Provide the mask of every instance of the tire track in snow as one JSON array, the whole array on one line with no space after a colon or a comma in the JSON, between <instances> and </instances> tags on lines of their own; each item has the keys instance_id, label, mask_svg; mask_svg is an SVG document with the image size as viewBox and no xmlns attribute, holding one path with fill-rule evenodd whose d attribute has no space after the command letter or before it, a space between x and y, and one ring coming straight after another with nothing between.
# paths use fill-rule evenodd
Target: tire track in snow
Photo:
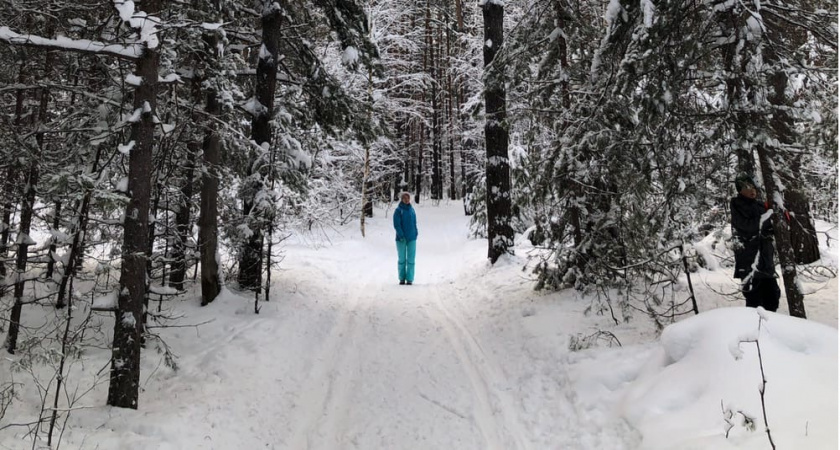
<instances>
[{"instance_id":1,"label":"tire track in snow","mask_svg":"<svg viewBox=\"0 0 840 450\"><path fill-rule=\"evenodd\" d=\"M472 387L476 402L474 413L475 422L482 434L488 450L511 450L503 436L498 433L503 428L518 450L531 450L529 440L516 415L516 404L492 386L500 386L500 381L504 379L500 369L490 360L476 339L467 329L462 322L447 309L441 299L440 290L436 287L430 310L434 309L459 359L463 365ZM494 397L499 403L501 418L494 407L492 401Z\"/></svg>"}]
</instances>

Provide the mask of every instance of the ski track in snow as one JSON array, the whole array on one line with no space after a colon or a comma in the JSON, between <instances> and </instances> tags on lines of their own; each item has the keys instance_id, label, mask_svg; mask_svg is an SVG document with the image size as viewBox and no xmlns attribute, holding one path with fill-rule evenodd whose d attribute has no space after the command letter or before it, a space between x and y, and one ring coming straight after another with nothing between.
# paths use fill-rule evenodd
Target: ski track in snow
<instances>
[{"instance_id":1,"label":"ski track in snow","mask_svg":"<svg viewBox=\"0 0 840 450\"><path fill-rule=\"evenodd\" d=\"M476 400L475 417L486 443L485 448L493 450L531 450L525 431L519 422L513 402L502 389L508 384L497 364L488 356L475 336L469 330L462 319L447 307L444 298L454 299L455 304L459 303L461 294L453 283L434 285L433 303L427 307L437 316L437 321L443 325L452 346L469 377ZM451 235L445 234L442 237L447 247L454 247ZM447 286L451 292L441 295L441 286ZM498 430L504 430L508 436L499 436Z\"/></svg>"},{"instance_id":2,"label":"ski track in snow","mask_svg":"<svg viewBox=\"0 0 840 450\"><path fill-rule=\"evenodd\" d=\"M531 450L516 416L512 401L498 388L505 385L499 369L483 350L480 344L459 319L454 316L445 306L437 288L433 298L436 304L431 307L437 309L440 315L439 321L443 324L454 350L463 364L470 379L477 402L476 420L481 430L488 449L495 450L515 449L522 450ZM515 443L514 447L507 446L507 441L497 434L499 429L508 431ZM502 416L500 421L499 412Z\"/></svg>"},{"instance_id":3,"label":"ski track in snow","mask_svg":"<svg viewBox=\"0 0 840 450\"><path fill-rule=\"evenodd\" d=\"M303 389L297 406L302 406L302 410L296 414L302 417L303 423L296 425L290 449L312 449L319 437L334 440L339 433L340 421L347 413L350 378L354 369L353 364L358 358L358 336L361 327L356 324L366 283L359 288L359 292L349 300L340 323L334 327L324 346L324 350L318 356L307 378L307 384Z\"/></svg>"},{"instance_id":4,"label":"ski track in snow","mask_svg":"<svg viewBox=\"0 0 840 450\"><path fill-rule=\"evenodd\" d=\"M395 448L388 443L395 433L376 424L389 422L387 415L395 412L392 403L399 408L392 422L409 424L429 419L428 407L454 419L452 433L471 443L477 449L500 450L532 450L527 434L519 420L514 402L502 389L508 384L499 366L487 355L478 339L468 330L462 319L445 305L446 301L457 300L456 285L440 282L454 275L450 272L460 264L457 250L442 254L435 252L435 264L423 267L418 257L418 283L414 286L390 286L395 281L388 277L389 284L381 285L382 275L394 272L395 255L385 230L385 242L365 249L382 253L365 258L369 265L363 276L357 276L357 264L351 261L336 261L335 267L320 267L324 285L331 285L325 280L337 280L340 289L329 288L329 295L340 299L341 317L316 355L296 404L289 449L298 450L315 450L343 448ZM428 393L425 387L430 381L444 386L455 399L442 399L439 392ZM444 230L432 230L441 248L457 249ZM425 437L419 434L404 437L399 447L414 445L426 449L418 441ZM394 400L379 400L389 390ZM405 354L415 354L414 361L405 361ZM416 434L416 424L406 426ZM426 223L426 234L433 225ZM386 371L376 369L388 366Z\"/></svg>"},{"instance_id":5,"label":"ski track in snow","mask_svg":"<svg viewBox=\"0 0 840 450\"><path fill-rule=\"evenodd\" d=\"M424 206L418 208L420 231L415 286L397 286L395 246L390 214L369 220L366 239L349 226L330 238L329 246L316 247L302 238L290 241L269 302L261 302L262 313L253 314L253 299L228 291L210 306L200 308L191 300L172 304L174 316L183 312L190 323L218 322L207 328L163 330L179 357L179 371L163 368L154 352L144 352L143 386L141 410L87 407L74 412L66 435L67 449L194 450L264 449L269 450L490 450L595 449L632 450L643 446L642 435L618 413L623 390L639 376L655 347L645 345L618 351L569 352L568 339L576 333L591 333L602 319L583 315L587 304L572 296L534 294L520 274L522 256L501 259L492 269L484 259L486 242L467 239L460 205ZM0 449L31 449L22 432L16 439L0 440ZM88 365L102 367L111 353L99 352L99 360ZM104 388L90 401L91 405L104 405ZM642 336L629 323L630 336ZM701 445L675 448L725 448Z\"/></svg>"}]
</instances>

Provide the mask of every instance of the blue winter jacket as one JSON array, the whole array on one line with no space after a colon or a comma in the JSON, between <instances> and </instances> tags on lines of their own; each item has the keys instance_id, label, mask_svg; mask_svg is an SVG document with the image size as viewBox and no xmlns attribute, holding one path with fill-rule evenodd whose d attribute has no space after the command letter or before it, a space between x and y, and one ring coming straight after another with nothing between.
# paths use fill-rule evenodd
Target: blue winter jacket
<instances>
[{"instance_id":1,"label":"blue winter jacket","mask_svg":"<svg viewBox=\"0 0 840 450\"><path fill-rule=\"evenodd\" d=\"M400 202L393 215L393 222L396 233L396 240L398 241L402 240L413 241L417 239L418 235L415 212L411 204L408 204Z\"/></svg>"}]
</instances>

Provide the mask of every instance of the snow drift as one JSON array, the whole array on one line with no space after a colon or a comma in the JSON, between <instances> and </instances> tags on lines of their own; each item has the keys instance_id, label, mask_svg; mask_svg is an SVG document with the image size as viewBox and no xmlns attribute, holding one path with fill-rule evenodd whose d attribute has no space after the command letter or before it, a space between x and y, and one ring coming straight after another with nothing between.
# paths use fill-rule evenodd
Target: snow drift
<instances>
[{"instance_id":1,"label":"snow drift","mask_svg":"<svg viewBox=\"0 0 840 450\"><path fill-rule=\"evenodd\" d=\"M814 322L754 309L738 307L712 310L670 326L663 332L659 346L642 369L638 377L628 388L620 407L622 415L645 436L641 447L647 449L703 449L714 448L763 449L770 448L763 417L761 400L762 374L755 339L760 343L761 359L766 379L765 401L768 426L777 448L837 449L838 397L837 330Z\"/></svg>"}]
</instances>

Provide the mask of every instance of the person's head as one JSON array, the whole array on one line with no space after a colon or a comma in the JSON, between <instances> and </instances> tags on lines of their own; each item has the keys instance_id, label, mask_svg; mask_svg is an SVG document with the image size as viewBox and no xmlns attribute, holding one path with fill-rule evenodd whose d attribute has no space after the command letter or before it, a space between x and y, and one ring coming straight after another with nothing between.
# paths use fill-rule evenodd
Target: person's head
<instances>
[{"instance_id":1,"label":"person's head","mask_svg":"<svg viewBox=\"0 0 840 450\"><path fill-rule=\"evenodd\" d=\"M411 200L411 196L410 193L406 192L402 192L400 195L400 200L402 203L409 204Z\"/></svg>"},{"instance_id":2,"label":"person's head","mask_svg":"<svg viewBox=\"0 0 840 450\"><path fill-rule=\"evenodd\" d=\"M743 196L754 200L757 196L757 189L754 181L750 176L745 174L740 174L735 180L736 190Z\"/></svg>"}]
</instances>

